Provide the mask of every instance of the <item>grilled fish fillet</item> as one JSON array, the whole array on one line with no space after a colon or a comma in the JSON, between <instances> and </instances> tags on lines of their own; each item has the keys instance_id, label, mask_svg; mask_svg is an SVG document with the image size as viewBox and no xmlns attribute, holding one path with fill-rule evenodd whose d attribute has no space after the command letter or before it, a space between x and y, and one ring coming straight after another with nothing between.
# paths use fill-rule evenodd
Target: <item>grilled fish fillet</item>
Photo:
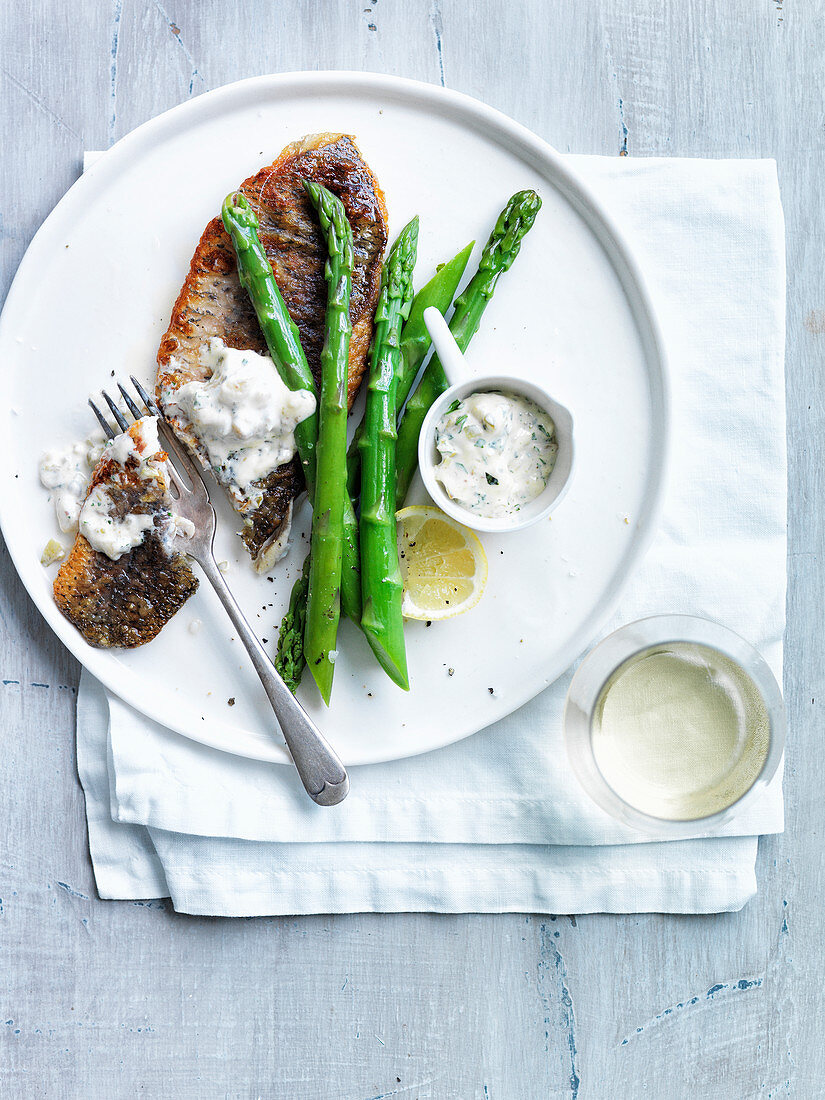
<instances>
[{"instance_id":1,"label":"grilled fish fillet","mask_svg":"<svg viewBox=\"0 0 825 1100\"><path fill-rule=\"evenodd\" d=\"M350 312L352 326L347 393L351 407L365 371L379 289L383 253L387 242L387 216L383 193L351 137L344 134L314 134L286 147L274 163L246 180L239 188L253 207L260 223L260 237L287 308L300 333L302 346L317 385L320 381L320 355L323 348L327 291L324 274L327 251L316 216L301 182L306 178L325 185L342 200L353 230L354 266ZM232 244L219 217L212 220L202 235L158 352L157 398L179 435L208 467L205 451L177 415L170 399L185 382L206 380L211 372L200 361L201 350L212 337L220 337L228 347L266 353L266 346L246 291L240 285ZM293 500L304 487L298 458L265 476L246 496L230 492L233 505L245 520L241 536L258 569L264 572L282 553Z\"/></svg>"},{"instance_id":2,"label":"grilled fish fillet","mask_svg":"<svg viewBox=\"0 0 825 1100\"><path fill-rule=\"evenodd\" d=\"M152 515L154 525L146 531L140 544L115 560L93 548L85 536L79 533L69 556L60 568L54 582L54 597L58 607L91 645L104 648L115 647L133 648L153 639L199 585L184 556L173 548L175 525L163 465L168 456L161 450L138 457L131 453L123 464L112 457L113 450L108 447L92 474L89 493L100 485L111 502L111 516ZM143 449L142 420L132 425L128 433L139 451ZM151 460L152 477L146 477L146 461Z\"/></svg>"}]
</instances>

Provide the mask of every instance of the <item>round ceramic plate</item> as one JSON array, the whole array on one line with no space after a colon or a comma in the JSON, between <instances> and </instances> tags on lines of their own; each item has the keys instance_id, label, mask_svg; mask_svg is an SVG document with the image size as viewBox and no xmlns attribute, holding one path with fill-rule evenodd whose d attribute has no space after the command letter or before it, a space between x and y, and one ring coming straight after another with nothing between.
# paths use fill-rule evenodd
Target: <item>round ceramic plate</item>
<instances>
[{"instance_id":1,"label":"round ceramic plate","mask_svg":"<svg viewBox=\"0 0 825 1100\"><path fill-rule=\"evenodd\" d=\"M352 133L387 195L391 238L415 212L421 217L417 286L473 237L480 248L509 195L525 187L536 188L544 205L513 267L502 279L467 355L480 373L522 371L573 411L578 461L570 493L551 520L516 535L483 537L490 567L488 589L477 609L445 623L406 625L411 691L402 693L379 670L363 638L350 623L342 623L332 706L325 710L308 675L299 695L348 765L396 759L448 745L511 713L559 676L585 648L607 616L654 529L661 495L667 439L666 390L660 340L638 272L619 234L562 158L528 130L471 98L423 84L369 73L300 73L250 79L204 95L143 125L112 148L73 186L38 232L21 264L0 323L4 386L0 440L0 515L8 546L25 586L53 630L85 666L118 696L152 718L193 739L245 756L285 762L286 750L254 672L206 581L156 640L135 652L90 648L52 603L53 572L39 564L44 544L57 533L53 512L36 474L42 451L86 436L93 426L86 400L90 393L131 372L151 383L156 351L200 234L230 190L303 134L328 130ZM229 563L227 579L254 627L272 652L293 579L306 553L307 513L297 516L290 553L267 578L256 576L242 552L234 514L220 502L217 554Z\"/></svg>"}]
</instances>

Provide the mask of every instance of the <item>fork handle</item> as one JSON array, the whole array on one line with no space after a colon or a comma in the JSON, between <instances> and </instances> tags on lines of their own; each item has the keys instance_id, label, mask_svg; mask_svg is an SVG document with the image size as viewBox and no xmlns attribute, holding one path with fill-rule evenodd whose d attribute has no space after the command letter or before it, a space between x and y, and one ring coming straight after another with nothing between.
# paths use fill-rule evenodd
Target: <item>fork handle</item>
<instances>
[{"instance_id":1,"label":"fork handle","mask_svg":"<svg viewBox=\"0 0 825 1100\"><path fill-rule=\"evenodd\" d=\"M226 583L213 555L209 554L198 562L217 593L250 657L274 711L298 773L309 796L319 805L330 806L340 803L349 792L349 778L341 761L281 678L259 640L250 627Z\"/></svg>"}]
</instances>

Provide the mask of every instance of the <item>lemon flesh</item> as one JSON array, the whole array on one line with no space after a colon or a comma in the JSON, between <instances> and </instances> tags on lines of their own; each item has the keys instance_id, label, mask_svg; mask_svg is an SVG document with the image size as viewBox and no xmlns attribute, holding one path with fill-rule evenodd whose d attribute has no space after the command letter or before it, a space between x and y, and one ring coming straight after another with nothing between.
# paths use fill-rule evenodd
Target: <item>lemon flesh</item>
<instances>
[{"instance_id":1,"label":"lemon flesh","mask_svg":"<svg viewBox=\"0 0 825 1100\"><path fill-rule=\"evenodd\" d=\"M485 589L488 569L486 556L482 544L475 534L434 507L414 506L397 512L399 559L404 588L402 611L406 618L432 621L450 618L469 610L477 604Z\"/></svg>"}]
</instances>

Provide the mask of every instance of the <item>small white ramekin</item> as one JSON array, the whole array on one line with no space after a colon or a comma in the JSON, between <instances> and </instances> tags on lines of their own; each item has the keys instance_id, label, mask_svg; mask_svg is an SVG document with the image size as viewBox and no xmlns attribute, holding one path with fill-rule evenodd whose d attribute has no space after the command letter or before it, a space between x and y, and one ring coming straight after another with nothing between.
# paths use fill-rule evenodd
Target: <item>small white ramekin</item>
<instances>
[{"instance_id":1,"label":"small white ramekin","mask_svg":"<svg viewBox=\"0 0 825 1100\"><path fill-rule=\"evenodd\" d=\"M419 469L428 493L439 508L458 522L477 531L502 533L522 530L548 517L563 498L569 488L574 464L573 421L571 413L541 388L526 380L504 375L491 375L477 378L467 378L447 389L432 405L423 423L418 444ZM547 412L553 421L558 448L556 461L545 488L537 497L509 515L501 517L486 517L463 507L451 498L435 475L435 469L441 459L435 444L435 429L451 404L456 400L462 400L474 393L490 391L525 397Z\"/></svg>"}]
</instances>

